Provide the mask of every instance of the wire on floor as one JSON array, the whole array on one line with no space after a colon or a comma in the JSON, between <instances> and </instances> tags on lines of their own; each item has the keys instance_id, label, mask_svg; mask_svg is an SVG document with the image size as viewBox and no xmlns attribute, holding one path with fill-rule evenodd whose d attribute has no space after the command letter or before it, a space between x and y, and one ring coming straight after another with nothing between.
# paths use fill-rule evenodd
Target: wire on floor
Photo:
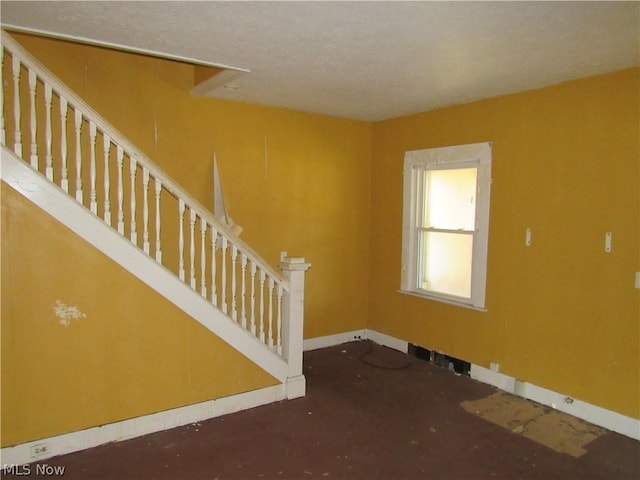
<instances>
[{"instance_id":1,"label":"wire on floor","mask_svg":"<svg viewBox=\"0 0 640 480\"><path fill-rule=\"evenodd\" d=\"M373 347L374 343L370 341L366 341L368 344L368 350L359 356L359 360L369 366L376 368L390 370L399 370L409 368L412 364L411 359L408 357L406 362L400 365L395 366L378 364L366 359L366 357L373 353Z\"/></svg>"}]
</instances>

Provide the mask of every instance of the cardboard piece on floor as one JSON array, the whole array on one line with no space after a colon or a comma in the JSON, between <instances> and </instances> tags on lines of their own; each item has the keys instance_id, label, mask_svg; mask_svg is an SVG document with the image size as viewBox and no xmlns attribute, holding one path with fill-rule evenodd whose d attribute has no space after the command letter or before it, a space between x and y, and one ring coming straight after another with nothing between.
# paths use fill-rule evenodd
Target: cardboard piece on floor
<instances>
[{"instance_id":1,"label":"cardboard piece on floor","mask_svg":"<svg viewBox=\"0 0 640 480\"><path fill-rule=\"evenodd\" d=\"M487 397L473 401L465 401L460 404L465 410L495 424L519 434L561 453L566 453L575 457L581 457L586 451L583 447L607 431L572 416L504 392L497 392Z\"/></svg>"}]
</instances>

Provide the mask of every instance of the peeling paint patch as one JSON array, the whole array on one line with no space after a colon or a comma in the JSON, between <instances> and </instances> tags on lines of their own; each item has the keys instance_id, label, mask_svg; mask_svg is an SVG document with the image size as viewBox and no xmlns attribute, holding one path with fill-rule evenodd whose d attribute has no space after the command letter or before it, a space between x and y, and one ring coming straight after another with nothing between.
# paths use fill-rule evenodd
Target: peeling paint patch
<instances>
[{"instance_id":1,"label":"peeling paint patch","mask_svg":"<svg viewBox=\"0 0 640 480\"><path fill-rule=\"evenodd\" d=\"M67 327L70 325L72 320L77 320L82 318L86 318L86 314L82 313L77 306L63 304L65 303L57 299L53 308L54 312L56 316L59 320L60 325Z\"/></svg>"}]
</instances>

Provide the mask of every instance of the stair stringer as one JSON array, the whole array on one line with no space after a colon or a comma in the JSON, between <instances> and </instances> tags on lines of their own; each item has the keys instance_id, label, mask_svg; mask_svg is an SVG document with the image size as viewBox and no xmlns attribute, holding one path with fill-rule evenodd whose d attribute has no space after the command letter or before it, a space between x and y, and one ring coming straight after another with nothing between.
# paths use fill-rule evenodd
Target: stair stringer
<instances>
[{"instance_id":1,"label":"stair stringer","mask_svg":"<svg viewBox=\"0 0 640 480\"><path fill-rule=\"evenodd\" d=\"M3 181L111 259L171 302L246 357L282 383L287 380L289 368L287 362L272 351L220 310L183 282L176 276L76 201L56 185L15 155L12 151L2 146L0 169L0 177Z\"/></svg>"}]
</instances>

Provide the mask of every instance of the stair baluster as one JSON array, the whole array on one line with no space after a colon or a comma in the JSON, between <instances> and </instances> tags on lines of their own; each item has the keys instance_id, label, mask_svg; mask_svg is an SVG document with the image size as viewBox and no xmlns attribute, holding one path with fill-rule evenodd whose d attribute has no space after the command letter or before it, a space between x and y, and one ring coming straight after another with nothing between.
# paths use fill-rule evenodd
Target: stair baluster
<instances>
[{"instance_id":1,"label":"stair baluster","mask_svg":"<svg viewBox=\"0 0 640 480\"><path fill-rule=\"evenodd\" d=\"M255 290L256 264L252 261L250 261L250 282L251 286L250 301L250 330L255 337L256 333L256 327L255 304L256 299Z\"/></svg>"},{"instance_id":2,"label":"stair baluster","mask_svg":"<svg viewBox=\"0 0 640 480\"><path fill-rule=\"evenodd\" d=\"M207 298L206 273L206 240L207 224L204 218L200 217L200 235L201 239L200 252L200 276L201 294L203 298Z\"/></svg>"},{"instance_id":3,"label":"stair baluster","mask_svg":"<svg viewBox=\"0 0 640 480\"><path fill-rule=\"evenodd\" d=\"M93 213L97 215L97 203L96 182L97 178L96 165L96 145L97 129L96 125L93 121L89 121L90 139L90 208Z\"/></svg>"},{"instance_id":4,"label":"stair baluster","mask_svg":"<svg viewBox=\"0 0 640 480\"><path fill-rule=\"evenodd\" d=\"M155 258L158 263L162 263L161 233L161 209L160 211L161 198L162 184L158 177L154 177L155 187L155 214L156 212L155 221Z\"/></svg>"},{"instance_id":5,"label":"stair baluster","mask_svg":"<svg viewBox=\"0 0 640 480\"><path fill-rule=\"evenodd\" d=\"M223 313L227 314L227 304L226 281L227 268L226 265L226 260L228 245L228 239L224 236L222 237L221 256L221 308Z\"/></svg>"},{"instance_id":6,"label":"stair baluster","mask_svg":"<svg viewBox=\"0 0 640 480\"><path fill-rule=\"evenodd\" d=\"M241 323L242 327L246 329L247 325L246 310L246 277L247 259L246 255L242 252L241 259Z\"/></svg>"},{"instance_id":7,"label":"stair baluster","mask_svg":"<svg viewBox=\"0 0 640 480\"><path fill-rule=\"evenodd\" d=\"M196 212L190 207L190 218L189 222L190 240L190 245L189 256L190 260L189 265L190 269L189 271L190 281L190 285L192 289L196 289L195 262L195 232Z\"/></svg>"},{"instance_id":8,"label":"stair baluster","mask_svg":"<svg viewBox=\"0 0 640 480\"><path fill-rule=\"evenodd\" d=\"M260 290L259 313L259 337L261 342L265 343L264 317L264 292L265 278L265 274L264 270L260 269L259 279L260 285Z\"/></svg>"},{"instance_id":9,"label":"stair baluster","mask_svg":"<svg viewBox=\"0 0 640 480\"><path fill-rule=\"evenodd\" d=\"M147 168L143 167L143 249L146 254L150 255L149 228L149 203L148 199L149 181L150 176Z\"/></svg>"},{"instance_id":10,"label":"stair baluster","mask_svg":"<svg viewBox=\"0 0 640 480\"><path fill-rule=\"evenodd\" d=\"M137 160L135 156L129 156L130 166L130 209L131 207L130 216L130 238L131 242L137 245L137 235L136 212L136 180L137 164Z\"/></svg>"},{"instance_id":11,"label":"stair baluster","mask_svg":"<svg viewBox=\"0 0 640 480\"><path fill-rule=\"evenodd\" d=\"M216 281L216 247L218 234L214 226L212 224L210 228L211 240L211 283L212 281L211 290L211 302L214 306L218 305Z\"/></svg>"},{"instance_id":12,"label":"stair baluster","mask_svg":"<svg viewBox=\"0 0 640 480\"><path fill-rule=\"evenodd\" d=\"M110 161L111 138L107 134L103 134L103 148L104 170L104 213L104 220L108 225L112 225L110 205L110 173L109 169Z\"/></svg>"},{"instance_id":13,"label":"stair baluster","mask_svg":"<svg viewBox=\"0 0 640 480\"><path fill-rule=\"evenodd\" d=\"M238 250L236 245L232 243L231 266L231 303L232 301L231 310L231 318L235 321L237 321L237 302L236 298L237 284L236 274L237 258Z\"/></svg>"},{"instance_id":14,"label":"stair baluster","mask_svg":"<svg viewBox=\"0 0 640 480\"><path fill-rule=\"evenodd\" d=\"M36 83L37 81L36 74L32 69L28 69L28 82L29 88L30 110L30 126L31 154L30 158L31 162L31 166L37 169L39 168L38 153L37 136L36 101Z\"/></svg>"},{"instance_id":15,"label":"stair baluster","mask_svg":"<svg viewBox=\"0 0 640 480\"><path fill-rule=\"evenodd\" d=\"M75 198L79 203L83 204L82 165L81 135L82 123L82 113L75 107L75 145L76 167L76 187Z\"/></svg>"},{"instance_id":16,"label":"stair baluster","mask_svg":"<svg viewBox=\"0 0 640 480\"><path fill-rule=\"evenodd\" d=\"M67 193L69 193L68 173L67 162L68 151L67 142L67 127L68 101L62 94L59 99L60 103L60 127L61 143L60 147L61 153L61 188Z\"/></svg>"},{"instance_id":17,"label":"stair baluster","mask_svg":"<svg viewBox=\"0 0 640 480\"><path fill-rule=\"evenodd\" d=\"M125 235L124 222L124 212L123 208L124 198L123 173L123 162L124 154L123 147L118 145L117 148L116 158L117 166L117 205L117 230L121 235Z\"/></svg>"},{"instance_id":18,"label":"stair baluster","mask_svg":"<svg viewBox=\"0 0 640 480\"><path fill-rule=\"evenodd\" d=\"M276 342L277 352L280 356L282 353L282 339L281 335L282 325L282 303L283 291L282 284L277 284L277 325L276 329L277 333L277 338Z\"/></svg>"},{"instance_id":19,"label":"stair baluster","mask_svg":"<svg viewBox=\"0 0 640 480\"><path fill-rule=\"evenodd\" d=\"M274 345L273 340L273 301L274 281L272 277L269 277L268 287L269 289L269 296L268 319L268 346L272 349Z\"/></svg>"},{"instance_id":20,"label":"stair baluster","mask_svg":"<svg viewBox=\"0 0 640 480\"><path fill-rule=\"evenodd\" d=\"M53 93L52 88L49 84L45 84L45 135L46 151L45 155L46 175L49 180L54 181L53 157L52 154L52 120L51 116L52 112L52 101Z\"/></svg>"},{"instance_id":21,"label":"stair baluster","mask_svg":"<svg viewBox=\"0 0 640 480\"><path fill-rule=\"evenodd\" d=\"M19 58L13 55L12 62L12 67L14 90L14 123L15 121L14 151L18 156L22 158L22 144L21 121L20 85L20 69L21 67Z\"/></svg>"}]
</instances>

